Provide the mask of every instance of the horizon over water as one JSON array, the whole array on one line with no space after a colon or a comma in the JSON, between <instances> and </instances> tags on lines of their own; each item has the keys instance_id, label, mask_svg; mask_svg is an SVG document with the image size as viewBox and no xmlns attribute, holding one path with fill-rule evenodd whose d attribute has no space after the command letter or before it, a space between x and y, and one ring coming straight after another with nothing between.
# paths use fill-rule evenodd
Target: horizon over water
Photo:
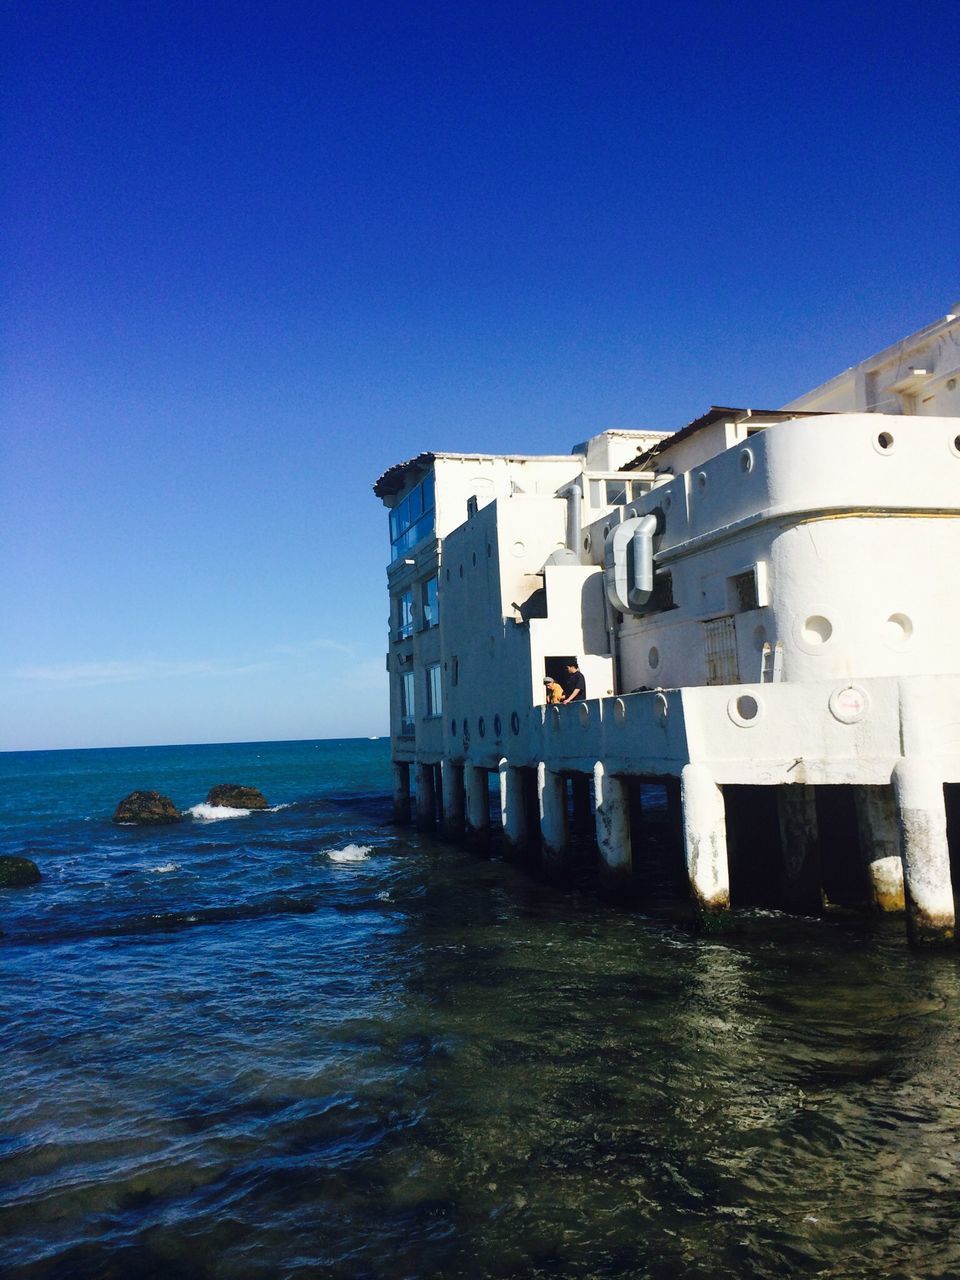
<instances>
[{"instance_id":1,"label":"horizon over water","mask_svg":"<svg viewBox=\"0 0 960 1280\"><path fill-rule=\"evenodd\" d=\"M588 876L573 890L543 884L495 854L489 859L390 824L390 739L385 738L0 752L0 853L32 857L44 875L38 887L0 891L2 986L0 1129L0 1274L13 1280L471 1279L797 1277L930 1279L960 1275L960 974L958 953L911 953L898 920L741 914L741 931L725 938L694 936L669 909L616 910L600 901ZM117 801L134 789L160 790L190 816L172 828L121 827L109 822ZM272 809L226 816L203 803L220 781L260 787Z\"/></svg>"}]
</instances>

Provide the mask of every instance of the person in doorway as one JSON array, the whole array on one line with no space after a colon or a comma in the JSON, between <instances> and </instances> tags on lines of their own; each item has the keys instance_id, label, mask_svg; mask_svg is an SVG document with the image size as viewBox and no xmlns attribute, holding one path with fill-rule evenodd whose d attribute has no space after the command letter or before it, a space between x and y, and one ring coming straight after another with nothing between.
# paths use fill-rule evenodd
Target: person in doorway
<instances>
[{"instance_id":1,"label":"person in doorway","mask_svg":"<svg viewBox=\"0 0 960 1280\"><path fill-rule=\"evenodd\" d=\"M562 702L564 698L564 690L560 683L548 676L544 678L547 703L549 705L554 705Z\"/></svg>"},{"instance_id":2,"label":"person in doorway","mask_svg":"<svg viewBox=\"0 0 960 1280\"><path fill-rule=\"evenodd\" d=\"M586 700L586 692L585 680L575 660L566 666L566 676L563 681L564 696L562 701L564 705L568 704L576 700Z\"/></svg>"}]
</instances>

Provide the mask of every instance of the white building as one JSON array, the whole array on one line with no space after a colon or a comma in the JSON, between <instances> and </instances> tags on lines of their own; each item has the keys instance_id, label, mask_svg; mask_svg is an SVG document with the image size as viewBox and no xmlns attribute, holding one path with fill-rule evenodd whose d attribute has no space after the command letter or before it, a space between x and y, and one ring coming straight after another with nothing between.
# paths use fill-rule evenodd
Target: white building
<instances>
[{"instance_id":1,"label":"white building","mask_svg":"<svg viewBox=\"0 0 960 1280\"><path fill-rule=\"evenodd\" d=\"M535 457L425 453L388 469L374 489L390 509L391 727L398 817L409 811L411 766L415 769L418 821L483 834L490 821L488 774L499 771L504 834L512 846L535 848L546 866L562 867L568 851L569 794L592 797L602 872L611 885L631 879L641 822L636 783L659 778L680 800L685 863L695 901L704 913L749 901L760 884L771 904L810 912L830 900L867 895L879 909L905 909L914 940L953 938L955 913L946 820L960 782L960 608L954 567L960 562L960 317L952 314L776 411L714 408L678 432L605 432L563 456ZM586 678L587 700L546 707L543 676L558 674L573 657Z\"/></svg>"}]
</instances>

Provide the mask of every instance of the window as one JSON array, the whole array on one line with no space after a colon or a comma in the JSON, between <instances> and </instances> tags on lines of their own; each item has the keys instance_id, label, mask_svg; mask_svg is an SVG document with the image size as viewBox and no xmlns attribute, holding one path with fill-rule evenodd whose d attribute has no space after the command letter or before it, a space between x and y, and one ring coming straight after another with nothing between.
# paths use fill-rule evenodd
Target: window
<instances>
[{"instance_id":1,"label":"window","mask_svg":"<svg viewBox=\"0 0 960 1280\"><path fill-rule=\"evenodd\" d=\"M401 678L400 690L401 712L400 737L412 737L415 733L415 701L414 678L413 672L404 672Z\"/></svg>"},{"instance_id":2,"label":"window","mask_svg":"<svg viewBox=\"0 0 960 1280\"><path fill-rule=\"evenodd\" d=\"M390 533L392 550L391 561L397 560L422 541L433 534L435 523L434 477L432 470L389 514Z\"/></svg>"},{"instance_id":3,"label":"window","mask_svg":"<svg viewBox=\"0 0 960 1280\"><path fill-rule=\"evenodd\" d=\"M438 578L434 576L421 584L421 601L422 623L424 630L438 625Z\"/></svg>"},{"instance_id":4,"label":"window","mask_svg":"<svg viewBox=\"0 0 960 1280\"><path fill-rule=\"evenodd\" d=\"M401 593L396 599L397 612L396 621L396 639L401 640L411 635L413 631L413 600L412 591L408 590Z\"/></svg>"},{"instance_id":5,"label":"window","mask_svg":"<svg viewBox=\"0 0 960 1280\"><path fill-rule=\"evenodd\" d=\"M426 716L440 716L442 709L441 676L440 663L428 665L425 670L426 684Z\"/></svg>"},{"instance_id":6,"label":"window","mask_svg":"<svg viewBox=\"0 0 960 1280\"><path fill-rule=\"evenodd\" d=\"M621 506L626 505L628 499L627 492L627 484L626 480L607 480L605 483L605 494L606 504L610 506Z\"/></svg>"}]
</instances>

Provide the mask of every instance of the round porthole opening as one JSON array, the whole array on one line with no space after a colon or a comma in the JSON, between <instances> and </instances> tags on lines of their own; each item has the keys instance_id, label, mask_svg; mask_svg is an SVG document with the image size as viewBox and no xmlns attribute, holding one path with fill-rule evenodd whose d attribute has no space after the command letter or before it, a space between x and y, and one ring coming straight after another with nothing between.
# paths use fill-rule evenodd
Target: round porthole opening
<instances>
[{"instance_id":1,"label":"round porthole opening","mask_svg":"<svg viewBox=\"0 0 960 1280\"><path fill-rule=\"evenodd\" d=\"M658 648L656 646L652 646L649 651L648 656L648 662L651 669L655 669L659 666L660 660L660 656Z\"/></svg>"},{"instance_id":2,"label":"round porthole opening","mask_svg":"<svg viewBox=\"0 0 960 1280\"><path fill-rule=\"evenodd\" d=\"M514 735L519 735L520 727L520 719L518 714L515 710L511 715L511 729Z\"/></svg>"},{"instance_id":3,"label":"round porthole opening","mask_svg":"<svg viewBox=\"0 0 960 1280\"><path fill-rule=\"evenodd\" d=\"M499 739L502 734L502 721L499 714L495 714L493 724L495 737Z\"/></svg>"},{"instance_id":4,"label":"round porthole opening","mask_svg":"<svg viewBox=\"0 0 960 1280\"><path fill-rule=\"evenodd\" d=\"M804 643L813 647L819 647L827 643L832 635L833 628L831 622L825 617L821 615L811 615L805 621L801 630L801 637Z\"/></svg>"},{"instance_id":5,"label":"round porthole opening","mask_svg":"<svg viewBox=\"0 0 960 1280\"><path fill-rule=\"evenodd\" d=\"M741 451L739 458L739 465L742 473L747 474L751 472L754 464L753 453L748 447Z\"/></svg>"},{"instance_id":6,"label":"round porthole opening","mask_svg":"<svg viewBox=\"0 0 960 1280\"><path fill-rule=\"evenodd\" d=\"M881 431L876 438L876 446L880 452L889 452L893 449L894 443L894 436L888 431Z\"/></svg>"},{"instance_id":7,"label":"round porthole opening","mask_svg":"<svg viewBox=\"0 0 960 1280\"><path fill-rule=\"evenodd\" d=\"M478 717L478 732L480 737L483 738L485 735L485 722L484 717Z\"/></svg>"}]
</instances>

